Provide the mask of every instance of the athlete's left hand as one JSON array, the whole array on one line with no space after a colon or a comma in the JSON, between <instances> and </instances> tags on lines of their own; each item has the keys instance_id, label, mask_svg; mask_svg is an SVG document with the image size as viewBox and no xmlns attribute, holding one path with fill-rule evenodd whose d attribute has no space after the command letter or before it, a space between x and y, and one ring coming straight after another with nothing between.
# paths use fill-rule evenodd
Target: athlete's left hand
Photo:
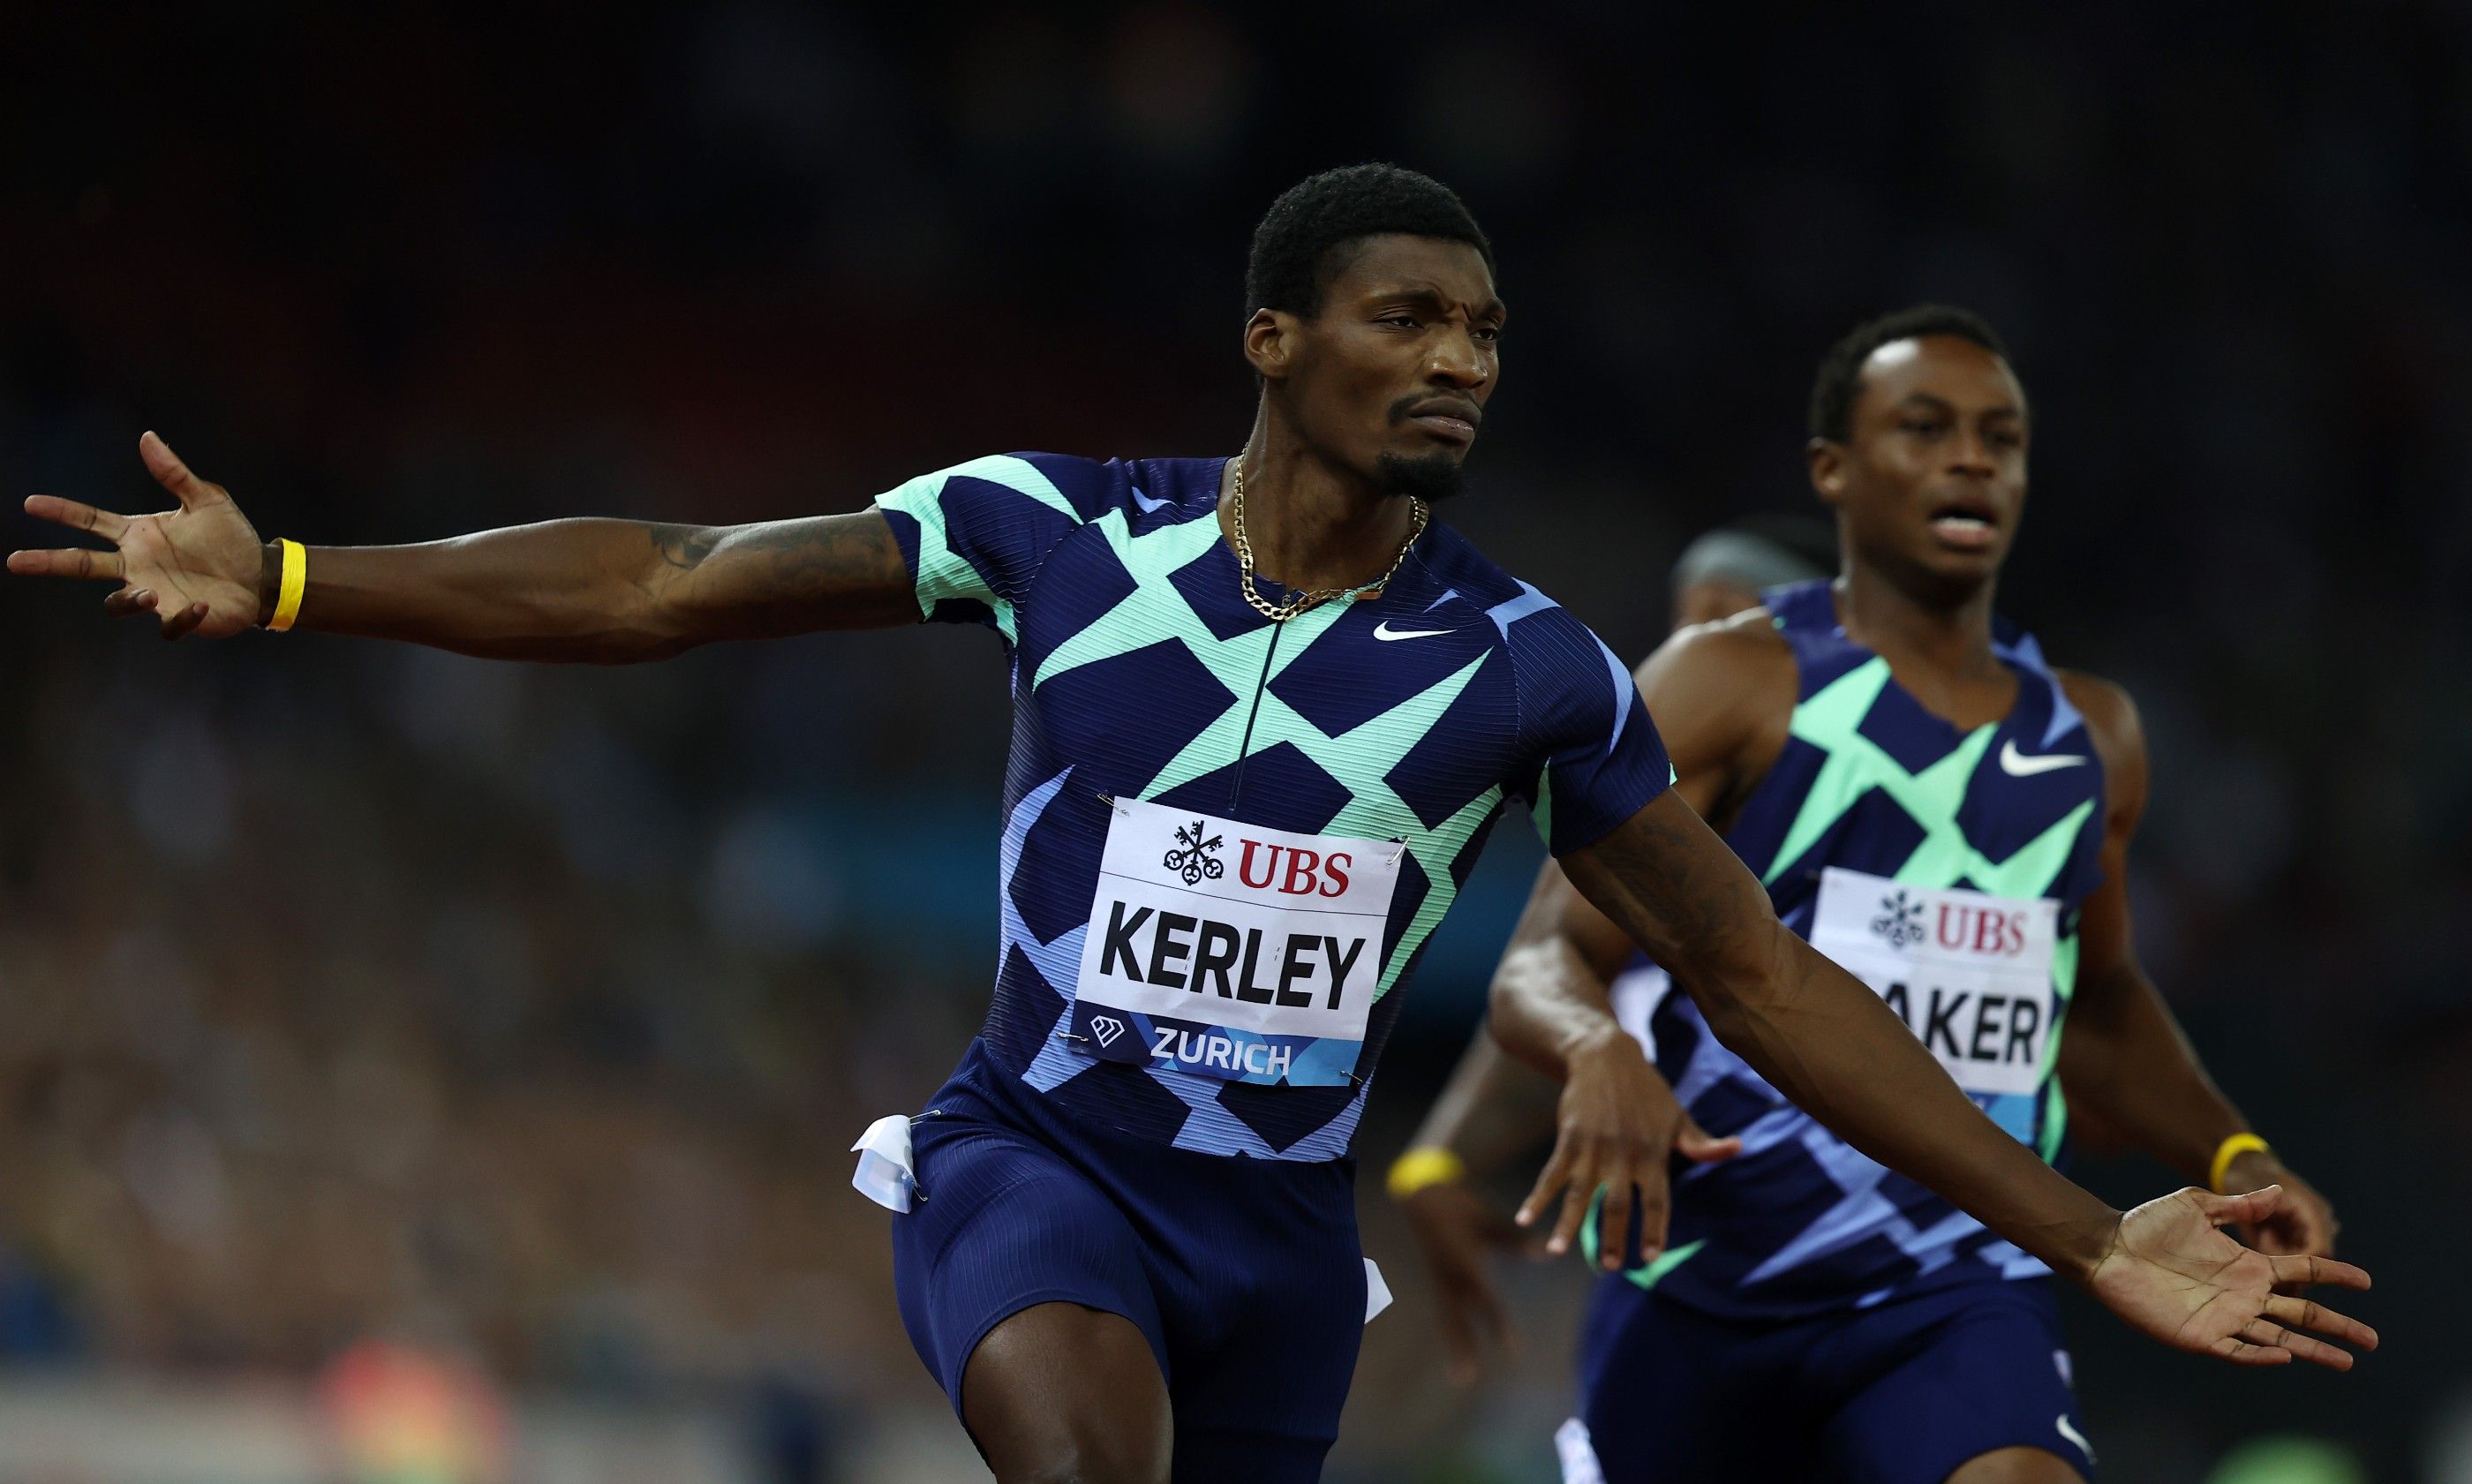
<instances>
[{"instance_id":1,"label":"athlete's left hand","mask_svg":"<svg viewBox=\"0 0 2472 1484\"><path fill-rule=\"evenodd\" d=\"M2243 1238L2259 1251L2271 1255L2333 1256L2340 1225L2328 1202L2318 1191L2288 1169L2269 1151L2249 1150L2236 1157L2225 1171L2224 1186L2229 1192L2240 1193L2280 1185L2283 1193L2272 1213L2243 1228Z\"/></svg>"},{"instance_id":2,"label":"athlete's left hand","mask_svg":"<svg viewBox=\"0 0 2472 1484\"><path fill-rule=\"evenodd\" d=\"M2217 1229L2231 1224L2264 1225L2287 1196L2277 1186L2241 1195L2223 1197L2192 1187L2140 1206L2122 1218L2108 1251L2086 1277L2088 1290L2128 1324L2170 1345L2246 1365L2282 1365L2297 1358L2341 1371L2352 1367L2352 1354L2303 1331L2311 1330L2366 1351L2376 1349L2378 1337L2371 1328L2316 1303L2279 1293L2277 1287L2328 1284L2361 1290L2371 1286L2368 1273L2353 1265L2318 1256L2277 1256L2243 1247Z\"/></svg>"}]
</instances>

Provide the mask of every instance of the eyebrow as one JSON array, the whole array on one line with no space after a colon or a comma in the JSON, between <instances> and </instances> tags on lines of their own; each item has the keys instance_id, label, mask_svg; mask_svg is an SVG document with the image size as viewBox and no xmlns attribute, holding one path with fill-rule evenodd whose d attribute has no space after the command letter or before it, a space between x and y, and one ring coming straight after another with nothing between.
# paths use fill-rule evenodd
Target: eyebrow
<instances>
[{"instance_id":1,"label":"eyebrow","mask_svg":"<svg viewBox=\"0 0 2472 1484\"><path fill-rule=\"evenodd\" d=\"M1372 300L1414 303L1438 310L1447 310L1451 302L1438 290L1429 287L1419 287L1379 291L1367 296ZM1507 309L1499 297L1495 296L1477 306L1471 318L1507 318Z\"/></svg>"},{"instance_id":2,"label":"eyebrow","mask_svg":"<svg viewBox=\"0 0 2472 1484\"><path fill-rule=\"evenodd\" d=\"M1957 416L1957 410L1953 404L1932 393L1917 390L1909 393L1896 405L1901 408L1920 404L1952 416ZM2002 405L1985 410L1976 414L1981 417L2008 416L2024 417L2027 412L2024 408L2012 405Z\"/></svg>"}]
</instances>

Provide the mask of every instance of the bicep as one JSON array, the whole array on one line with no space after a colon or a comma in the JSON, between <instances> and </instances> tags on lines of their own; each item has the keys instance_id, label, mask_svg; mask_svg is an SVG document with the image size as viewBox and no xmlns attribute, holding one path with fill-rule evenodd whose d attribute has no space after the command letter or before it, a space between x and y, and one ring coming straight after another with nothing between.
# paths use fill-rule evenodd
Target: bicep
<instances>
[{"instance_id":1,"label":"bicep","mask_svg":"<svg viewBox=\"0 0 2472 1484\"><path fill-rule=\"evenodd\" d=\"M914 580L890 523L880 510L871 508L850 513L718 528L653 527L653 585L660 601L678 617L694 641L772 636L826 629L883 627L916 622L919 614Z\"/></svg>"}]
</instances>

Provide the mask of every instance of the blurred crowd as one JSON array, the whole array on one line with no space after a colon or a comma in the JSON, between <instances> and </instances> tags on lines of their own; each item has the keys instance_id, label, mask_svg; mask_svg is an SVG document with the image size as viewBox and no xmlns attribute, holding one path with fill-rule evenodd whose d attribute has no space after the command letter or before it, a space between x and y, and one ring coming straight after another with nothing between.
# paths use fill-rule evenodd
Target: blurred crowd
<instances>
[{"instance_id":1,"label":"blurred crowd","mask_svg":"<svg viewBox=\"0 0 2472 1484\"><path fill-rule=\"evenodd\" d=\"M2148 960L2232 1096L2340 1206L2392 1344L2352 1378L2221 1377L2077 1316L2088 1411L2114 1481L2198 1478L2266 1412L2387 1478L2442 1477L2440 1421L2472 1376L2433 1318L2472 1301L2448 1254L2471 1204L2472 461L2445 427L2472 402L2472 12L2434 2L2311 9L2082 5L2032 17L1928 4L1896 18L1549 5L1446 23L1417 8L865 9L731 0L677 9L36 6L0 17L0 545L41 543L14 498L36 491L153 509L133 439L153 426L272 534L323 543L414 539L575 512L724 522L851 507L908 475L1007 447L1129 455L1232 452L1250 410L1235 342L1245 235L1278 188L1325 164L1395 157L1454 182L1495 236L1511 310L1504 386L1452 522L1636 656L1659 637L1666 563L1701 526L1801 504L1802 403L1819 349L1861 317L1925 296L1974 306L2008 337L2035 406L2034 506L2003 600L2058 660L2120 678L2143 706L2157 779L2134 896ZM0 605L0 1363L30 1370L315 1377L371 1336L452 1359L511 1394L704 1401L739 1418L771 1480L825 1479L884 1419L940 1407L893 1315L881 1214L845 1189L849 1139L934 1089L985 1008L1004 731L997 641L955 631L798 641L615 672L503 667L304 635L166 648L95 611L101 593L7 581ZM1404 1301L1373 1327L1334 1479L1547 1478L1577 1273L1533 1273L1531 1348L1479 1405L1456 1403L1432 1367L1414 1258L1367 1183L1367 1242ZM1509 830L1416 990L1361 1142L1369 1161L1394 1150L1467 1032L1536 847ZM2115 1199L2159 1192L2160 1172L2126 1163L2084 1171Z\"/></svg>"}]
</instances>

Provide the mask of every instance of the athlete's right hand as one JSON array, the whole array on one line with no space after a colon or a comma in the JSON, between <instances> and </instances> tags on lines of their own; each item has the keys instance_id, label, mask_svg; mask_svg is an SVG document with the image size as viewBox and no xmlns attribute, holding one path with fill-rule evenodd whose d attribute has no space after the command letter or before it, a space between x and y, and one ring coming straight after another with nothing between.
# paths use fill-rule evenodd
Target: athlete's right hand
<instances>
[{"instance_id":1,"label":"athlete's right hand","mask_svg":"<svg viewBox=\"0 0 2472 1484\"><path fill-rule=\"evenodd\" d=\"M116 549L108 552L81 549L18 551L8 557L8 570L14 575L113 580L122 585L104 601L112 616L155 615L165 639L178 639L194 632L216 639L254 626L260 612L264 549L255 530L222 486L198 479L155 434L149 432L140 438L139 455L150 472L178 502L176 510L131 517L64 499L36 495L24 502L29 514L101 536Z\"/></svg>"},{"instance_id":2,"label":"athlete's right hand","mask_svg":"<svg viewBox=\"0 0 2472 1484\"><path fill-rule=\"evenodd\" d=\"M1570 1248L1599 1190L1605 1191L1600 1226L1599 1261L1608 1271L1620 1270L1627 1255L1636 1205L1643 1261L1652 1260L1664 1249L1669 1215L1668 1165L1674 1152L1701 1163L1730 1159L1742 1149L1739 1138L1714 1138L1699 1127L1648 1059L1637 1040L1610 1025L1604 1033L1566 1057L1556 1148L1515 1219L1522 1228L1533 1225L1558 1191L1563 1195L1561 1212L1545 1250L1557 1256Z\"/></svg>"}]
</instances>

